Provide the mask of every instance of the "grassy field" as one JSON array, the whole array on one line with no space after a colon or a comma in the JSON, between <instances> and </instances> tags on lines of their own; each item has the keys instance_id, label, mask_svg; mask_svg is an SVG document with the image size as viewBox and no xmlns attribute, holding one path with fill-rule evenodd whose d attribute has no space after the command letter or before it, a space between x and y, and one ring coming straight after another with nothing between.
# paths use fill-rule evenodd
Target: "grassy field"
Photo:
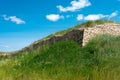
<instances>
[{"instance_id":1,"label":"grassy field","mask_svg":"<svg viewBox=\"0 0 120 80\"><path fill-rule=\"evenodd\" d=\"M89 42L86 46L82 47L79 47L79 45L73 41L64 41L58 42L51 46L47 45L43 46L42 48L35 51L34 50L30 52L22 54L18 56L11 58L5 59L1 59L0 62L0 80L119 80L120 78L120 36L105 35L101 35L99 36L98 36L89 41Z\"/></svg>"}]
</instances>

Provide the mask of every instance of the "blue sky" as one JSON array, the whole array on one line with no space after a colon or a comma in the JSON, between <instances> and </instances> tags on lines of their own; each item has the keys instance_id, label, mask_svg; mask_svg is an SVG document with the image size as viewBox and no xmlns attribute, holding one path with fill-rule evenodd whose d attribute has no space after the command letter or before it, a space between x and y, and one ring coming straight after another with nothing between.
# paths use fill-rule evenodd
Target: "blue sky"
<instances>
[{"instance_id":1,"label":"blue sky","mask_svg":"<svg viewBox=\"0 0 120 80\"><path fill-rule=\"evenodd\" d=\"M29 45L31 43L48 35L55 32L66 29L80 23L91 20L103 19L114 20L118 22L120 22L120 0L0 0L0 51L13 51L18 50L24 47Z\"/></svg>"}]
</instances>

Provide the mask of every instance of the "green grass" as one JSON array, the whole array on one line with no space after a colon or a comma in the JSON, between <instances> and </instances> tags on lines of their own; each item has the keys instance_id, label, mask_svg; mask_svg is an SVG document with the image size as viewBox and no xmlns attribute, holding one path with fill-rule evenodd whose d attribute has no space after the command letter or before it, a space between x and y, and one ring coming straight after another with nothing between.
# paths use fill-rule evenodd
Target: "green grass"
<instances>
[{"instance_id":1,"label":"green grass","mask_svg":"<svg viewBox=\"0 0 120 80\"><path fill-rule=\"evenodd\" d=\"M79 24L74 27L79 28L81 27L82 28L90 27L94 27L95 25L107 23L116 23L114 21L108 20L97 20L93 21L89 21L81 24Z\"/></svg>"},{"instance_id":2,"label":"green grass","mask_svg":"<svg viewBox=\"0 0 120 80\"><path fill-rule=\"evenodd\" d=\"M39 49L35 51L34 50L30 52L18 55L18 56L12 58L4 59L0 60L0 80L119 80L120 78L120 36L105 35L101 35L99 36L98 36L89 41L89 43L84 47L79 47L79 45L73 41L64 41L58 42L52 45L53 46L46 45Z\"/></svg>"}]
</instances>

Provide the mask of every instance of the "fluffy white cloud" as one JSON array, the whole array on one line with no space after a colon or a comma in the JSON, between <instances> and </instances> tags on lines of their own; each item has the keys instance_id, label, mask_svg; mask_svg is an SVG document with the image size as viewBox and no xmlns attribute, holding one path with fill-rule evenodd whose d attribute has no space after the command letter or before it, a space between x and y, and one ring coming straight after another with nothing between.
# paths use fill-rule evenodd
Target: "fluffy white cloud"
<instances>
[{"instance_id":1,"label":"fluffy white cloud","mask_svg":"<svg viewBox=\"0 0 120 80\"><path fill-rule=\"evenodd\" d=\"M118 15L118 11L116 11L112 12L112 13L108 15L100 14L90 14L86 16L83 16L83 14L79 14L77 17L78 22L80 20L98 20L104 18L108 18L108 20L112 18L117 16Z\"/></svg>"},{"instance_id":2,"label":"fluffy white cloud","mask_svg":"<svg viewBox=\"0 0 120 80\"><path fill-rule=\"evenodd\" d=\"M48 14L50 15L46 15L46 18L49 20L54 22L59 20L60 19L64 19L64 16L57 14Z\"/></svg>"},{"instance_id":3,"label":"fluffy white cloud","mask_svg":"<svg viewBox=\"0 0 120 80\"><path fill-rule=\"evenodd\" d=\"M118 15L118 11L116 11L114 12L109 15L109 19L117 16Z\"/></svg>"},{"instance_id":4,"label":"fluffy white cloud","mask_svg":"<svg viewBox=\"0 0 120 80\"><path fill-rule=\"evenodd\" d=\"M79 20L83 20L84 18L83 14L79 14L77 17L78 22Z\"/></svg>"},{"instance_id":5,"label":"fluffy white cloud","mask_svg":"<svg viewBox=\"0 0 120 80\"><path fill-rule=\"evenodd\" d=\"M71 0L71 4L70 2L71 6L65 7L61 6L63 5L58 5L57 8L62 12L72 11L73 12L77 10L82 9L82 8L90 6L92 4L88 1L90 0L77 0L79 1L73 0L72 2Z\"/></svg>"},{"instance_id":6,"label":"fluffy white cloud","mask_svg":"<svg viewBox=\"0 0 120 80\"><path fill-rule=\"evenodd\" d=\"M109 17L109 15L97 14L90 14L86 16L82 15L84 14L79 14L77 17L77 19L78 21L83 20L97 20L107 17Z\"/></svg>"},{"instance_id":7,"label":"fluffy white cloud","mask_svg":"<svg viewBox=\"0 0 120 80\"><path fill-rule=\"evenodd\" d=\"M1 16L5 19L3 20L9 21L9 20L17 24L25 24L25 21L21 20L23 19L18 18L15 16L10 16L6 17L8 16L6 15Z\"/></svg>"},{"instance_id":8,"label":"fluffy white cloud","mask_svg":"<svg viewBox=\"0 0 120 80\"><path fill-rule=\"evenodd\" d=\"M84 16L84 20L98 20L108 16L109 15L97 14L91 14L89 15L85 17Z\"/></svg>"}]
</instances>

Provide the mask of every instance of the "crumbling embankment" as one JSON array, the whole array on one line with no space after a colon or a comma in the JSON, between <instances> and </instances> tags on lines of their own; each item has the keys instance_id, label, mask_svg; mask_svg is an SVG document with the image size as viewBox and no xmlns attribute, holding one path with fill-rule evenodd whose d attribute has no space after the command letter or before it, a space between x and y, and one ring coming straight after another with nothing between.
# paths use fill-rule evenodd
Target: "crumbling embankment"
<instances>
[{"instance_id":1,"label":"crumbling embankment","mask_svg":"<svg viewBox=\"0 0 120 80\"><path fill-rule=\"evenodd\" d=\"M88 42L88 41L97 35L102 34L109 34L116 35L120 35L120 24L112 23L105 23L107 24L102 24L94 26L95 27L80 28L74 29L70 31L63 35L55 35L51 37L43 39L44 40L38 41L36 42L27 47L23 48L23 49L11 54L11 56L14 56L20 53L31 51L31 50L35 50L41 47L46 44L52 45L54 43L60 41L65 41L72 40L76 42L81 46L85 46Z\"/></svg>"}]
</instances>

